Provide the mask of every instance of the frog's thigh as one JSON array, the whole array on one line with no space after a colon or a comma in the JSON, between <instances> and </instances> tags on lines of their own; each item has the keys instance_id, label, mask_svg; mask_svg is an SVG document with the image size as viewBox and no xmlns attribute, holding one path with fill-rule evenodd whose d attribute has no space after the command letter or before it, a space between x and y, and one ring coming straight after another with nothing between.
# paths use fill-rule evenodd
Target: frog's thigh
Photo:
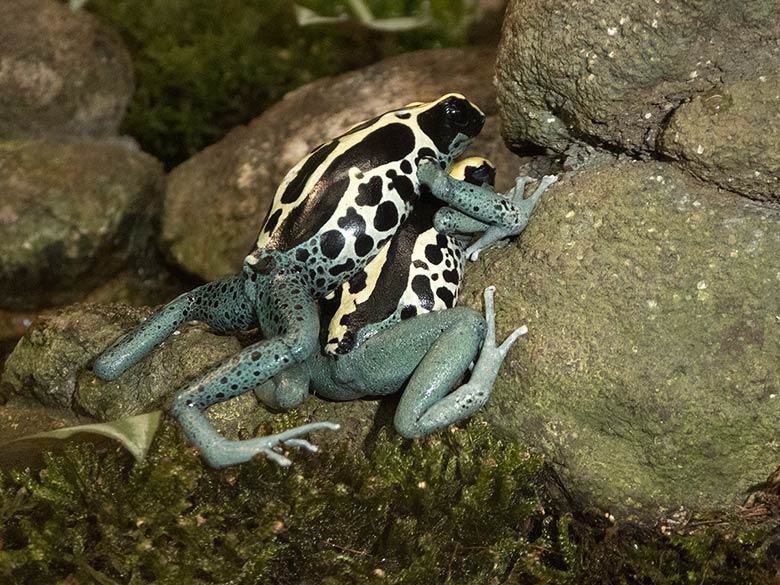
<instances>
[{"instance_id":1,"label":"frog's thigh","mask_svg":"<svg viewBox=\"0 0 780 585\"><path fill-rule=\"evenodd\" d=\"M434 403L441 396L446 395L463 375L479 349L485 330L485 321L479 313L464 307L457 307L452 309L424 314L402 321L375 334L350 353L340 357L334 370L337 378L349 382L353 388L358 388L366 395L382 395L397 392L411 378L418 378L418 369L427 363L424 377L429 384L428 391ZM436 367L430 360L437 361Z\"/></svg>"},{"instance_id":2,"label":"frog's thigh","mask_svg":"<svg viewBox=\"0 0 780 585\"><path fill-rule=\"evenodd\" d=\"M307 369L301 364L296 365L284 370L255 389L255 396L267 406L273 409L285 411L299 406L305 399L309 391L310 377Z\"/></svg>"},{"instance_id":3,"label":"frog's thigh","mask_svg":"<svg viewBox=\"0 0 780 585\"><path fill-rule=\"evenodd\" d=\"M244 293L245 277L241 274L230 276L208 283L181 295L167 304L148 319L126 334L121 337L96 360L93 369L96 375L105 380L113 379L138 362L171 334L182 323L195 320L202 321L220 331L249 329L256 326L254 307Z\"/></svg>"}]
</instances>

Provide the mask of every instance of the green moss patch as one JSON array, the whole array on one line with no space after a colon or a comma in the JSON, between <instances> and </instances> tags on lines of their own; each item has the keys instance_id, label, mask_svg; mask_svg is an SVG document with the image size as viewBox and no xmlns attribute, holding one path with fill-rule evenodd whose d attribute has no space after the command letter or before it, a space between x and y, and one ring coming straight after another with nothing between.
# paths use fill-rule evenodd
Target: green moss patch
<instances>
[{"instance_id":1,"label":"green moss patch","mask_svg":"<svg viewBox=\"0 0 780 585\"><path fill-rule=\"evenodd\" d=\"M246 123L289 91L315 79L366 65L388 56L415 49L462 45L465 41L470 11L465 0L441 0L431 3L432 24L422 29L396 34L380 34L355 24L300 27L296 24L292 2L285 0L93 0L86 7L118 29L131 52L136 80L136 90L121 130L136 138L145 150L172 167L220 138L236 125ZM423 1L368 1L376 18L420 14ZM309 8L325 12L324 7L339 9L335 2L302 2Z\"/></svg>"},{"instance_id":2,"label":"green moss patch","mask_svg":"<svg viewBox=\"0 0 780 585\"><path fill-rule=\"evenodd\" d=\"M512 579L560 583L565 567L554 519L546 519L535 483L541 463L522 449L493 439L484 424L474 423L463 429L414 443L380 434L368 456L337 449L312 456L294 453L295 465L286 471L261 459L223 472L207 469L193 449L182 449L175 425L167 425L146 461L136 466L123 451L103 453L74 445L58 455L50 455L42 472L19 472L3 478L0 517L0 579L18 583L90 582L99 583L375 583L497 583Z\"/></svg>"}]
</instances>

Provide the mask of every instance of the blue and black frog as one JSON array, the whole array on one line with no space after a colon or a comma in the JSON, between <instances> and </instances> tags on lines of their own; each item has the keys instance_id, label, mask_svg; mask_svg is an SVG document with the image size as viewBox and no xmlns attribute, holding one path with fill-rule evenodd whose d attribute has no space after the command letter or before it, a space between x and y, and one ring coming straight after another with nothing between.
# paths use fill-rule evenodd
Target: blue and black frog
<instances>
[{"instance_id":1,"label":"blue and black frog","mask_svg":"<svg viewBox=\"0 0 780 585\"><path fill-rule=\"evenodd\" d=\"M95 361L94 372L103 379L114 379L145 356L185 321L199 320L220 332L260 328L266 339L249 346L178 392L171 408L185 432L212 466L220 467L243 462L261 453L280 464L290 463L277 451L283 445L315 449L310 443L298 437L313 430L338 428L329 422L311 423L277 435L233 442L219 435L209 424L203 412L211 406L251 390L294 365L302 363L319 351L320 323L318 301L357 275L383 250L410 215L422 191L445 202L451 209L499 230L501 235L519 233L528 221L528 211L489 189L458 181L447 174L453 160L461 154L483 127L484 114L460 94L448 94L432 102L412 104L386 113L358 125L312 151L289 172L278 189L254 250L247 256L240 274L219 279L179 296L114 343Z\"/></svg>"},{"instance_id":2,"label":"blue and black frog","mask_svg":"<svg viewBox=\"0 0 780 585\"><path fill-rule=\"evenodd\" d=\"M516 330L499 346L495 344L494 287L485 288L485 317L470 308L455 307L472 234L485 232L490 226L465 214L455 213L440 200L422 194L413 213L399 229L395 237L360 273L321 300L321 349L303 363L286 370L256 390L257 396L269 406L284 409L300 404L312 389L317 395L334 400L351 400L369 396L381 396L404 390L395 417L395 427L401 435L410 438L429 434L472 415L488 401L500 366L512 344L527 330L524 326ZM494 184L495 169L487 159L474 157L458 161L449 171L454 178L487 188ZM557 179L547 175L530 198L523 199L524 186L531 178L519 178L515 191L516 202L529 216L542 193ZM474 366L467 383L455 388L473 361ZM445 232L433 226L446 223Z\"/></svg>"}]
</instances>

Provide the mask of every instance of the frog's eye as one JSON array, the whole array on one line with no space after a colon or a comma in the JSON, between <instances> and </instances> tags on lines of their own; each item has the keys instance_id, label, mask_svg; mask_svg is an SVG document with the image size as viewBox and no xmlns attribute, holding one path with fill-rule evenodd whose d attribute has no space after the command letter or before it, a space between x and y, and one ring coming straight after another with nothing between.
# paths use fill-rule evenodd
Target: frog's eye
<instances>
[{"instance_id":1,"label":"frog's eye","mask_svg":"<svg viewBox=\"0 0 780 585\"><path fill-rule=\"evenodd\" d=\"M463 127L468 125L470 120L469 112L459 100L449 100L445 105L445 112L448 120L451 121L454 125Z\"/></svg>"}]
</instances>

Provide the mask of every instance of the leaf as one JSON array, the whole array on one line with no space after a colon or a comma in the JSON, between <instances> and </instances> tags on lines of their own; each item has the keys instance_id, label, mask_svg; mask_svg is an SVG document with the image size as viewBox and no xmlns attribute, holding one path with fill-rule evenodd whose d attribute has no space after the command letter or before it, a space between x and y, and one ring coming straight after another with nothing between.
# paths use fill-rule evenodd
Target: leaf
<instances>
[{"instance_id":1,"label":"leaf","mask_svg":"<svg viewBox=\"0 0 780 585\"><path fill-rule=\"evenodd\" d=\"M148 413L104 423L73 426L29 435L12 440L0 446L0 468L11 468L28 467L39 462L44 451L61 448L66 440L80 440L99 444L111 441L117 441L132 454L135 459L140 462L144 459L159 426L162 411L158 410Z\"/></svg>"}]
</instances>

